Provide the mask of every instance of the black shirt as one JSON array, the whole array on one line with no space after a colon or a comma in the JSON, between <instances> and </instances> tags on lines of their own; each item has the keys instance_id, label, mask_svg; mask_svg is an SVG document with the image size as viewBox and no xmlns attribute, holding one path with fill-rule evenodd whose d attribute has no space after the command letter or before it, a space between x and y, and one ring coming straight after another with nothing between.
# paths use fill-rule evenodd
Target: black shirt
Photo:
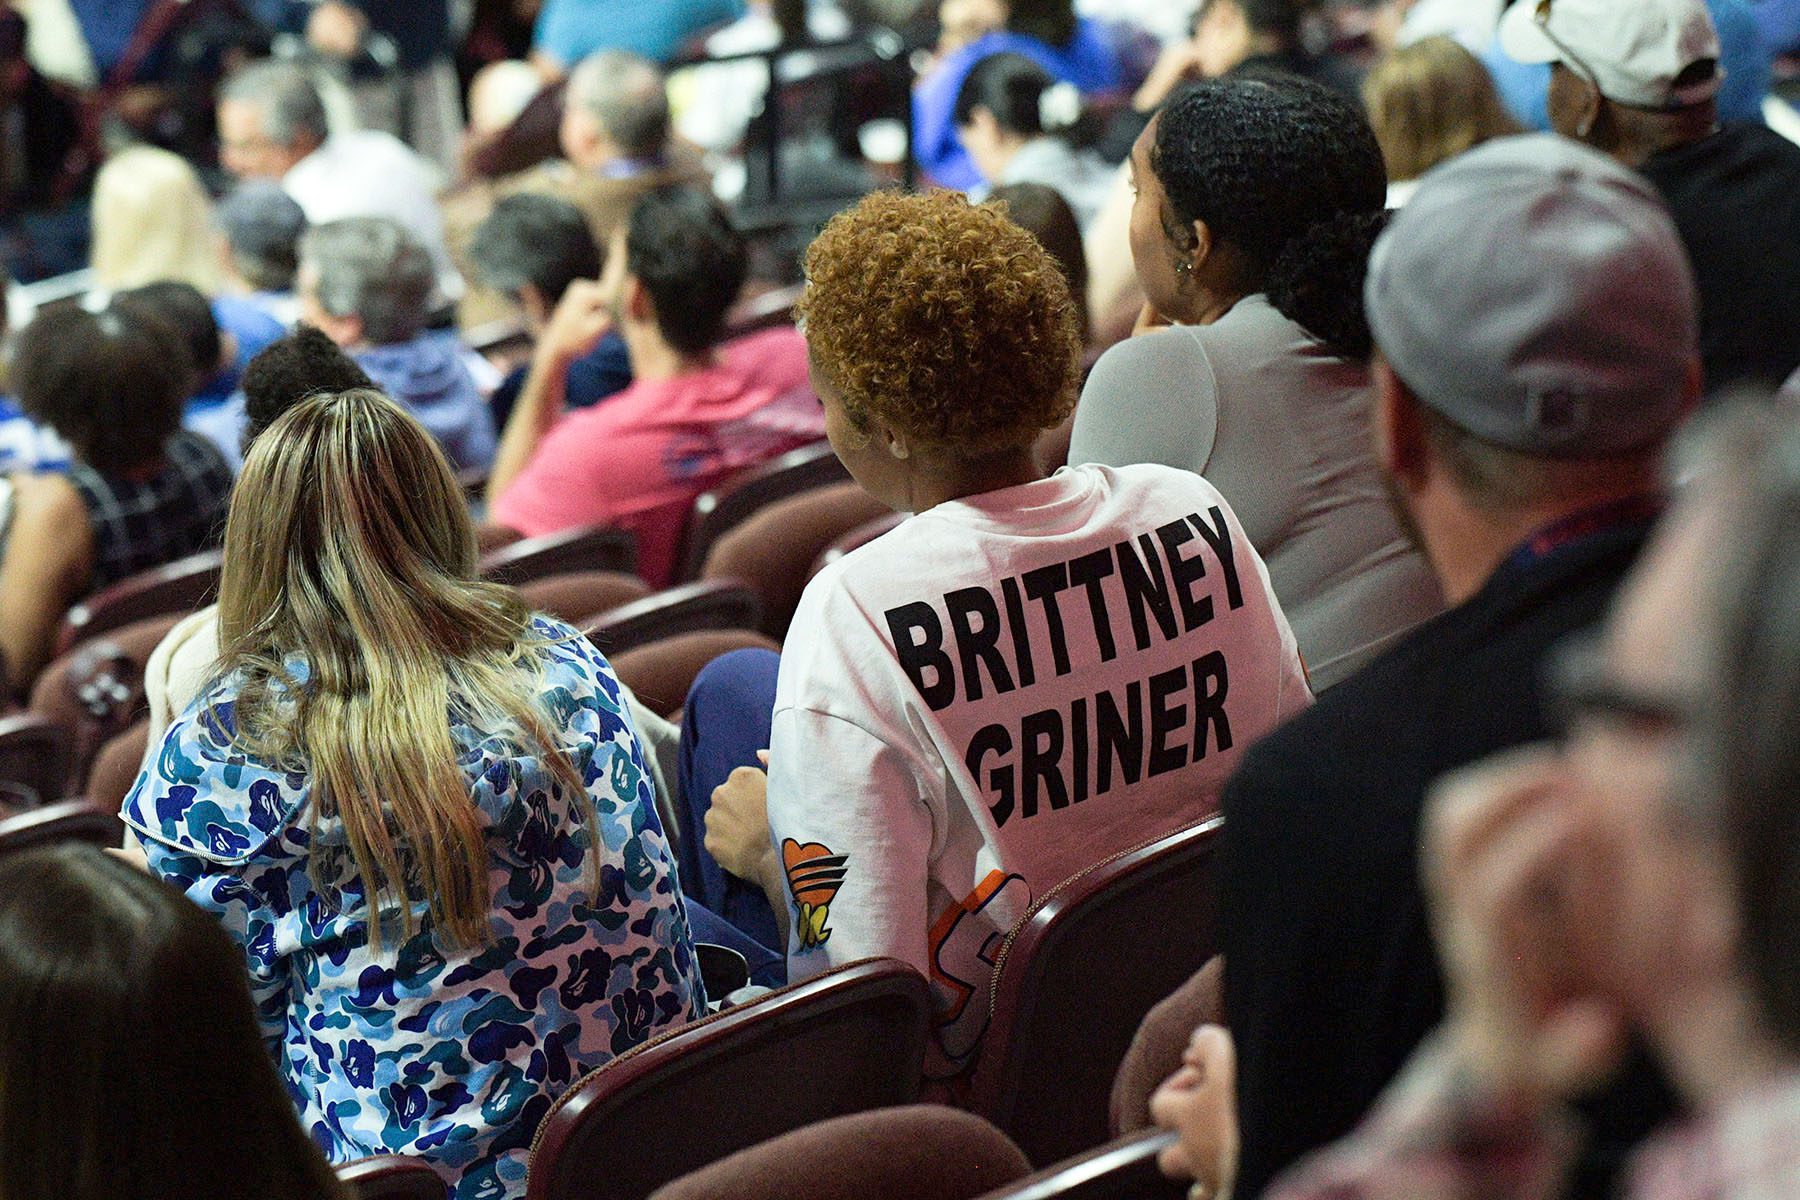
<instances>
[{"instance_id":1,"label":"black shirt","mask_svg":"<svg viewBox=\"0 0 1800 1200\"><path fill-rule=\"evenodd\" d=\"M1762 125L1728 125L1697 142L1654 155L1639 168L1663 195L1694 265L1701 307L1701 346L1707 392L1712 395L1739 384L1775 387L1800 366L1800 147Z\"/></svg>"},{"instance_id":2,"label":"black shirt","mask_svg":"<svg viewBox=\"0 0 1800 1200\"><path fill-rule=\"evenodd\" d=\"M1240 1200L1252 1200L1296 1158L1349 1132L1443 1014L1443 989L1418 879L1417 835L1425 790L1439 775L1504 749L1545 739L1548 732L1539 689L1540 662L1556 642L1599 621L1647 535L1649 522L1640 517L1555 548L1538 558L1510 558L1476 596L1421 627L1397 648L1323 695L1317 704L1252 748L1223 793L1220 911L1227 1014L1237 1048L1241 1149ZM1575 1194L1596 1196L1629 1147L1670 1113L1667 1090L1638 1072L1589 1114L1599 1141L1588 1148Z\"/></svg>"}]
</instances>

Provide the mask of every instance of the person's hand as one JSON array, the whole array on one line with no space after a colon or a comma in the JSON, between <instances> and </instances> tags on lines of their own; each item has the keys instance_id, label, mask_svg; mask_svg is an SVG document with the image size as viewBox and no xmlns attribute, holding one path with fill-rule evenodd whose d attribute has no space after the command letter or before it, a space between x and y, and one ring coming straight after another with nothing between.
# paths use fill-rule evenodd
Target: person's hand
<instances>
[{"instance_id":1,"label":"person's hand","mask_svg":"<svg viewBox=\"0 0 1800 1200\"><path fill-rule=\"evenodd\" d=\"M1449 997L1444 1039L1451 1053L1485 1085L1533 1104L1547 1104L1576 1094L1609 1075L1624 1051L1625 1015L1596 983L1604 974L1609 926L1617 914L1616 860L1600 822L1555 751L1530 748L1445 778L1429 799L1423 844L1424 880Z\"/></svg>"},{"instance_id":2,"label":"person's hand","mask_svg":"<svg viewBox=\"0 0 1800 1200\"><path fill-rule=\"evenodd\" d=\"M603 283L589 280L574 280L568 287L540 336L536 351L540 359L563 366L589 352L614 325L614 305Z\"/></svg>"},{"instance_id":3,"label":"person's hand","mask_svg":"<svg viewBox=\"0 0 1800 1200\"><path fill-rule=\"evenodd\" d=\"M725 872L756 883L765 880L774 854L767 816L767 775L762 769L740 766L732 772L726 782L715 788L705 819L704 846ZM760 755L766 761L766 751Z\"/></svg>"},{"instance_id":4,"label":"person's hand","mask_svg":"<svg viewBox=\"0 0 1800 1200\"><path fill-rule=\"evenodd\" d=\"M338 0L326 0L313 9L307 22L306 39L310 47L321 54L340 59L353 58L359 51L368 29L368 20L362 12Z\"/></svg>"},{"instance_id":5,"label":"person's hand","mask_svg":"<svg viewBox=\"0 0 1800 1200\"><path fill-rule=\"evenodd\" d=\"M1195 1031L1183 1056L1183 1066L1157 1089L1150 1101L1150 1114L1158 1126L1178 1133L1178 1140L1159 1154L1158 1165L1167 1176L1195 1180L1192 1196L1209 1200L1229 1200L1237 1175L1239 1138L1235 1106L1235 1048L1229 1033L1218 1025L1204 1025Z\"/></svg>"},{"instance_id":6,"label":"person's hand","mask_svg":"<svg viewBox=\"0 0 1800 1200\"><path fill-rule=\"evenodd\" d=\"M1171 322L1147 301L1142 307L1133 327L1131 336L1135 337L1169 327Z\"/></svg>"},{"instance_id":7,"label":"person's hand","mask_svg":"<svg viewBox=\"0 0 1800 1200\"><path fill-rule=\"evenodd\" d=\"M1140 112L1150 112L1160 107L1179 84L1200 77L1200 60L1198 46L1192 38L1186 38L1166 46L1132 99L1133 108Z\"/></svg>"}]
</instances>

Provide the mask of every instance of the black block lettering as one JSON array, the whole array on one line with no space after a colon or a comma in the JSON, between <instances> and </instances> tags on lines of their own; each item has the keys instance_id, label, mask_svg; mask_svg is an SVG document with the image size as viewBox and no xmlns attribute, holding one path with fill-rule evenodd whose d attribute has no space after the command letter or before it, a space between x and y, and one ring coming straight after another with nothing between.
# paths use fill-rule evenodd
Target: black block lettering
<instances>
[{"instance_id":1,"label":"black block lettering","mask_svg":"<svg viewBox=\"0 0 1800 1200\"><path fill-rule=\"evenodd\" d=\"M1138 539L1143 551L1141 559L1129 540L1118 543L1116 553L1119 574L1124 590L1137 648L1142 652L1150 647L1149 618L1153 615L1165 641L1173 641L1179 634L1168 584L1150 534L1142 534Z\"/></svg>"},{"instance_id":2,"label":"black block lettering","mask_svg":"<svg viewBox=\"0 0 1800 1200\"><path fill-rule=\"evenodd\" d=\"M997 605L987 589L975 587L956 590L944 596L952 629L955 635L966 698L971 702L980 700L984 694L979 667L985 666L997 694L1004 694L1014 689L1012 676L998 647L1001 630ZM981 619L978 627L971 622L976 616Z\"/></svg>"},{"instance_id":3,"label":"black block lettering","mask_svg":"<svg viewBox=\"0 0 1800 1200\"><path fill-rule=\"evenodd\" d=\"M943 632L941 621L930 604L920 601L894 608L885 613L898 661L932 711L942 710L954 700L956 691L952 662L942 648ZM915 640L914 631L923 631L924 640ZM927 669L932 673L932 681L927 683Z\"/></svg>"},{"instance_id":4,"label":"black block lettering","mask_svg":"<svg viewBox=\"0 0 1800 1200\"><path fill-rule=\"evenodd\" d=\"M1022 719L1020 729L1020 813L1023 818L1030 818L1037 814L1040 780L1052 810L1068 807L1069 797L1060 767L1064 739L1061 714L1057 710L1048 709L1028 714Z\"/></svg>"},{"instance_id":5,"label":"black block lettering","mask_svg":"<svg viewBox=\"0 0 1800 1200\"><path fill-rule=\"evenodd\" d=\"M1184 665L1154 675L1149 679L1150 731L1151 741L1147 774L1152 777L1179 769L1188 762L1188 748L1184 739L1171 746L1168 742L1170 735L1186 726L1187 704L1170 705L1167 701L1187 685L1188 671Z\"/></svg>"},{"instance_id":6,"label":"black block lettering","mask_svg":"<svg viewBox=\"0 0 1800 1200\"><path fill-rule=\"evenodd\" d=\"M1141 681L1133 680L1126 688L1127 713L1123 718L1109 689L1096 695L1096 742L1097 776L1094 796L1102 795L1110 791L1113 766L1116 759L1124 784L1136 784L1141 777L1144 742Z\"/></svg>"},{"instance_id":7,"label":"black block lettering","mask_svg":"<svg viewBox=\"0 0 1800 1200\"><path fill-rule=\"evenodd\" d=\"M1003 826L1014 811L1014 774L1010 763L1004 762L989 771L985 783L982 782L981 767L984 756L990 752L1003 759L1012 749L1012 738L1004 726L991 724L980 728L971 740L965 756L966 766L977 781L978 786L984 786L995 795L990 804L990 812L997 826Z\"/></svg>"},{"instance_id":8,"label":"black block lettering","mask_svg":"<svg viewBox=\"0 0 1800 1200\"><path fill-rule=\"evenodd\" d=\"M1068 564L1071 584L1083 586L1086 592L1096 639L1102 663L1118 657L1103 582L1115 572L1110 546L1076 558Z\"/></svg>"},{"instance_id":9,"label":"black block lettering","mask_svg":"<svg viewBox=\"0 0 1800 1200\"><path fill-rule=\"evenodd\" d=\"M1089 751L1088 702L1087 698L1077 698L1072 702L1069 729L1072 748L1072 762L1071 775L1074 784L1072 802L1079 803L1087 798L1089 785L1088 772Z\"/></svg>"},{"instance_id":10,"label":"black block lettering","mask_svg":"<svg viewBox=\"0 0 1800 1200\"><path fill-rule=\"evenodd\" d=\"M1223 652L1215 651L1195 660L1192 670L1194 680L1195 730L1193 757L1197 762L1207 755L1207 730L1210 725L1213 731L1213 740L1217 750L1222 752L1231 748L1233 740L1225 707L1228 689L1227 663Z\"/></svg>"},{"instance_id":11,"label":"black block lettering","mask_svg":"<svg viewBox=\"0 0 1800 1200\"><path fill-rule=\"evenodd\" d=\"M1055 672L1058 677L1068 674L1071 668L1064 625L1056 595L1069 587L1067 564L1056 563L1027 572L1021 577L1026 595L1042 605L1050 638Z\"/></svg>"},{"instance_id":12,"label":"black block lettering","mask_svg":"<svg viewBox=\"0 0 1800 1200\"><path fill-rule=\"evenodd\" d=\"M1207 542L1217 558L1225 578L1228 607L1234 611L1244 604L1234 552L1231 530L1222 510L1215 505L1209 510L1210 525L1196 514L1191 514L1187 519Z\"/></svg>"},{"instance_id":13,"label":"black block lettering","mask_svg":"<svg viewBox=\"0 0 1800 1200\"><path fill-rule=\"evenodd\" d=\"M1160 527L1155 531L1166 553L1174 593L1178 601L1185 632L1191 632L1212 620L1214 608L1212 597L1207 594L1197 598L1193 595L1193 584L1207 574L1204 559L1200 553L1184 561L1179 554L1179 548L1195 537L1186 520L1179 520Z\"/></svg>"},{"instance_id":14,"label":"black block lettering","mask_svg":"<svg viewBox=\"0 0 1800 1200\"><path fill-rule=\"evenodd\" d=\"M1035 682L1035 665L1032 659L1029 625L1025 618L1022 598L1017 579L1009 577L1002 581L1001 588L1006 615L1014 646L1018 684L1021 688L1032 686Z\"/></svg>"}]
</instances>

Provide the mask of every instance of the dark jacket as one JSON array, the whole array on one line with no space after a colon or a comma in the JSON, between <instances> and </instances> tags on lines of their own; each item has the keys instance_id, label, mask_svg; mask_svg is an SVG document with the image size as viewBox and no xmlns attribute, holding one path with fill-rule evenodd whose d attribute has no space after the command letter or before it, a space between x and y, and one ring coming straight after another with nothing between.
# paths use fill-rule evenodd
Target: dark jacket
<instances>
[{"instance_id":1,"label":"dark jacket","mask_svg":"<svg viewBox=\"0 0 1800 1200\"><path fill-rule=\"evenodd\" d=\"M1648 522L1638 518L1561 546L1538 559L1509 558L1475 597L1422 626L1389 654L1324 694L1316 705L1251 749L1224 793L1220 907L1227 1013L1237 1046L1242 1155L1238 1198L1250 1200L1296 1158L1349 1132L1443 1014L1443 990L1418 879L1417 840L1424 792L1437 776L1501 750L1548 737L1539 680L1545 653L1570 634L1598 623L1648 533ZM1598 1118L1575 1195L1596 1195L1626 1149L1671 1111L1667 1089L1638 1075L1616 1087Z\"/></svg>"}]
</instances>

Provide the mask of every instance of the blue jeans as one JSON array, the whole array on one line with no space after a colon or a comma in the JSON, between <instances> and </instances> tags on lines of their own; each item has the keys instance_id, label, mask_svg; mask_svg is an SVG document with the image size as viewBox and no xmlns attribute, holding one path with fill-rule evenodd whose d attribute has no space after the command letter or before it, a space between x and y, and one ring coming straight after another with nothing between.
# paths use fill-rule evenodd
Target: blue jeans
<instances>
[{"instance_id":1,"label":"blue jeans","mask_svg":"<svg viewBox=\"0 0 1800 1200\"><path fill-rule=\"evenodd\" d=\"M679 784L683 802L679 812L681 848L679 868L684 893L774 955L782 958L785 975L784 949L773 910L760 886L727 873L704 848L704 821L714 789L725 782L735 767L760 765L755 752L768 748L779 656L767 650L749 649L731 652L713 661L698 674L686 700L679 750ZM752 975L763 983L752 961Z\"/></svg>"}]
</instances>

